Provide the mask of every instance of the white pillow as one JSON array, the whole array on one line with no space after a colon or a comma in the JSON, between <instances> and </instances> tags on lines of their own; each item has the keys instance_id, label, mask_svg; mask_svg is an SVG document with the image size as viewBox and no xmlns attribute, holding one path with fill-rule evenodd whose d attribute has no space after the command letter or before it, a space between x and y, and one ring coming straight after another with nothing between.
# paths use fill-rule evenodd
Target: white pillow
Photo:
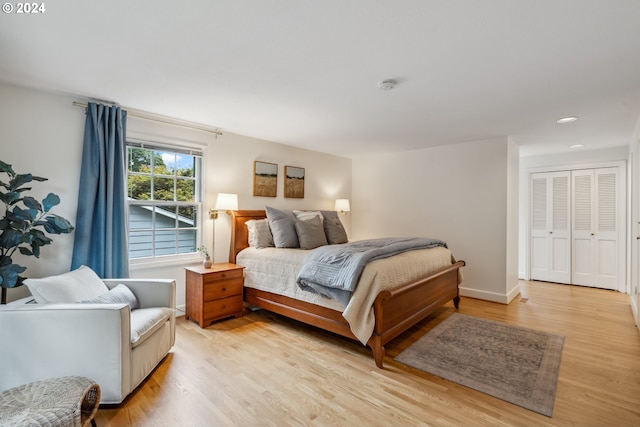
<instances>
[{"instance_id":1,"label":"white pillow","mask_svg":"<svg viewBox=\"0 0 640 427\"><path fill-rule=\"evenodd\" d=\"M324 217L320 211L306 211L294 210L293 212L297 219L304 221L306 221L312 219L316 217L320 217L321 223L324 221Z\"/></svg>"},{"instance_id":2,"label":"white pillow","mask_svg":"<svg viewBox=\"0 0 640 427\"><path fill-rule=\"evenodd\" d=\"M23 282L29 289L37 303L41 304L48 303L65 303L78 302L96 297L110 290L94 271L86 266L82 266L77 269L67 273L38 279L27 279Z\"/></svg>"}]
</instances>

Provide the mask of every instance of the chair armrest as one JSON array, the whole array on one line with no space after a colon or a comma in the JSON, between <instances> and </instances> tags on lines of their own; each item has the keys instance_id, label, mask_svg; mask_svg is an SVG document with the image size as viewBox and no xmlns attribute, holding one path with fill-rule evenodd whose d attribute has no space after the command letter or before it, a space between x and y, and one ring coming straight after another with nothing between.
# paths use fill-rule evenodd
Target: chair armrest
<instances>
[{"instance_id":1,"label":"chair armrest","mask_svg":"<svg viewBox=\"0 0 640 427\"><path fill-rule=\"evenodd\" d=\"M128 393L130 385L130 310L127 304L25 304L0 306L0 359L5 367L0 378L0 390L34 381L58 376L77 375L85 376L93 379L114 394Z\"/></svg>"},{"instance_id":2,"label":"chair armrest","mask_svg":"<svg viewBox=\"0 0 640 427\"><path fill-rule=\"evenodd\" d=\"M159 307L167 307L175 309L176 305L176 285L175 280L169 279L132 279L103 279L104 283L111 289L119 284L123 284L129 288L134 294L138 300L140 308Z\"/></svg>"}]
</instances>

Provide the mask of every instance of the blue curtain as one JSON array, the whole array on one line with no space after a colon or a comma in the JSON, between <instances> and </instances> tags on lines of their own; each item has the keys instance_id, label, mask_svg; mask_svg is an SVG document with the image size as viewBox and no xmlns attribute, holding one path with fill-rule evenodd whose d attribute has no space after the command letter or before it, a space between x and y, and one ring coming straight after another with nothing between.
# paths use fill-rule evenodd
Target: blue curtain
<instances>
[{"instance_id":1,"label":"blue curtain","mask_svg":"<svg viewBox=\"0 0 640 427\"><path fill-rule=\"evenodd\" d=\"M84 265L91 267L101 278L129 278L126 190L127 175L126 160L126 112L118 107L89 103L87 108L75 234L71 269Z\"/></svg>"}]
</instances>

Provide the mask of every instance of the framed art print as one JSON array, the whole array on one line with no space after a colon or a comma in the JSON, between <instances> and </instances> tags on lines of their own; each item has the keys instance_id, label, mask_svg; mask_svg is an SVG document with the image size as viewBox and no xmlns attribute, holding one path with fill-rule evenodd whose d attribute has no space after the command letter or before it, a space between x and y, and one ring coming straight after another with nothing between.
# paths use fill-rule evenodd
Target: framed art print
<instances>
[{"instance_id":1,"label":"framed art print","mask_svg":"<svg viewBox=\"0 0 640 427\"><path fill-rule=\"evenodd\" d=\"M277 193L277 179L278 165L276 164L259 161L254 161L254 175L253 196L271 197L276 197Z\"/></svg>"},{"instance_id":2,"label":"framed art print","mask_svg":"<svg viewBox=\"0 0 640 427\"><path fill-rule=\"evenodd\" d=\"M304 198L305 174L305 169L300 167L289 166L285 166L285 172L284 195L285 198Z\"/></svg>"}]
</instances>

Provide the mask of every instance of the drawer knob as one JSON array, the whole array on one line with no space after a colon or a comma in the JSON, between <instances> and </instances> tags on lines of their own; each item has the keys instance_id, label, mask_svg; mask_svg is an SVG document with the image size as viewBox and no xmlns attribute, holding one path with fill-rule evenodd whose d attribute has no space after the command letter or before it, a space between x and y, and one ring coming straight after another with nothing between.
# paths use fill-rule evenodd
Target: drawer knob
<instances>
[{"instance_id":1,"label":"drawer knob","mask_svg":"<svg viewBox=\"0 0 640 427\"><path fill-rule=\"evenodd\" d=\"M223 287L222 290L224 292L226 292L227 288L226 290L226 287Z\"/></svg>"}]
</instances>

